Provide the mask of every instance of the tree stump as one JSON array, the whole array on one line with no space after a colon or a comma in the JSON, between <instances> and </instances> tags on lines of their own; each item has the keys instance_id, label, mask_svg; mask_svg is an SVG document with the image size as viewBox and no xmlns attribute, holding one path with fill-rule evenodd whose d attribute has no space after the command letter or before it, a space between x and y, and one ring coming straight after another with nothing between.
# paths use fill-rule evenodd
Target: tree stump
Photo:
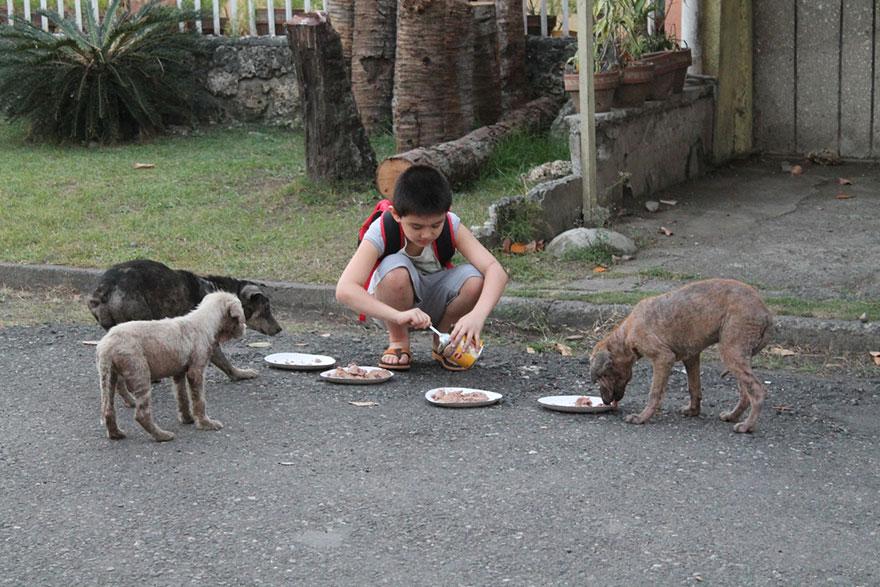
<instances>
[{"instance_id":1,"label":"tree stump","mask_svg":"<svg viewBox=\"0 0 880 587\"><path fill-rule=\"evenodd\" d=\"M521 108L510 112L497 123L477 129L458 139L434 145L430 147L418 148L386 158L378 167L376 174L376 185L380 192L387 197L391 197L398 176L405 170L413 165L420 164L430 165L443 172L453 186L458 187L477 176L482 166L487 162L496 146L506 137L515 132L536 133L548 129L558 113L562 99L557 97L543 97L526 104Z\"/></svg>"},{"instance_id":2,"label":"tree stump","mask_svg":"<svg viewBox=\"0 0 880 587\"><path fill-rule=\"evenodd\" d=\"M353 39L355 5L354 0L333 0L329 3L328 12L331 26L339 34L344 58L346 65L349 66L351 62Z\"/></svg>"},{"instance_id":3,"label":"tree stump","mask_svg":"<svg viewBox=\"0 0 880 587\"><path fill-rule=\"evenodd\" d=\"M352 42L351 78L355 102L366 131L370 134L390 129L392 114L392 96L394 84L394 67L395 61L397 0L356 0L354 14L354 26Z\"/></svg>"},{"instance_id":4,"label":"tree stump","mask_svg":"<svg viewBox=\"0 0 880 587\"><path fill-rule=\"evenodd\" d=\"M496 6L493 0L470 2L474 12L474 52L475 57L473 73L473 102L474 126L485 126L495 123L500 118L502 110L498 55L496 15Z\"/></svg>"},{"instance_id":5,"label":"tree stump","mask_svg":"<svg viewBox=\"0 0 880 587\"><path fill-rule=\"evenodd\" d=\"M469 130L472 118L471 93L462 87L472 84L472 70L461 70L473 63L472 22L472 10L466 1L460 0L400 0L398 7L397 49L394 78L393 119L398 152L460 137Z\"/></svg>"},{"instance_id":6,"label":"tree stump","mask_svg":"<svg viewBox=\"0 0 880 587\"><path fill-rule=\"evenodd\" d=\"M303 113L306 143L306 167L309 178L313 180L363 179L372 177L376 167L376 159L355 106L339 35L329 24L325 13L296 14L287 25L288 40L291 48L299 89L303 102Z\"/></svg>"},{"instance_id":7,"label":"tree stump","mask_svg":"<svg viewBox=\"0 0 880 587\"><path fill-rule=\"evenodd\" d=\"M522 17L522 4L520 0L495 0L496 8L496 19L498 30L498 49L503 111L507 112L521 105L526 100L525 35Z\"/></svg>"}]
</instances>

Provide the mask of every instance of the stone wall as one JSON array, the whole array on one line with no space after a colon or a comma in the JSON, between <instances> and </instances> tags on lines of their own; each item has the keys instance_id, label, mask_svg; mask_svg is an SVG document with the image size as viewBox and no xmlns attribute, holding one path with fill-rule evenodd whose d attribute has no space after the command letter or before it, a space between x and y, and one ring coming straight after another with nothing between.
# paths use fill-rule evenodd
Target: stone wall
<instances>
[{"instance_id":1,"label":"stone wall","mask_svg":"<svg viewBox=\"0 0 880 587\"><path fill-rule=\"evenodd\" d=\"M559 96L564 93L563 84L563 75L565 63L576 53L577 46L576 39L571 37L566 38L542 37L527 35L526 58L527 79L531 96L534 98L546 95L555 95Z\"/></svg>"},{"instance_id":2,"label":"stone wall","mask_svg":"<svg viewBox=\"0 0 880 587\"><path fill-rule=\"evenodd\" d=\"M226 123L236 121L284 127L298 130L302 128L302 112L292 58L286 37L258 37L237 39L221 38L205 38L214 48L211 59L201 67L204 75L202 82L216 99L220 111L212 117L215 121Z\"/></svg>"},{"instance_id":3,"label":"stone wall","mask_svg":"<svg viewBox=\"0 0 880 587\"><path fill-rule=\"evenodd\" d=\"M258 123L300 130L302 126L302 111L287 37L248 37L237 39L208 37L205 41L214 47L211 59L201 67L204 74L203 82L217 101L220 111L215 118L217 122L241 122ZM576 49L575 39L547 38L528 36L527 41L527 79L532 97L547 95L561 95L563 91L562 78L564 64Z\"/></svg>"},{"instance_id":4,"label":"stone wall","mask_svg":"<svg viewBox=\"0 0 880 587\"><path fill-rule=\"evenodd\" d=\"M674 96L662 101L651 101L638 108L620 109L596 115L597 167L598 198L601 209L597 215L601 219L625 209L631 209L655 192L703 174L708 170L712 160L715 96L715 82L710 78L689 77L683 94ZM573 174L558 180L542 183L532 188L527 195L503 198L489 208L489 218L483 225L471 227L479 239L488 245L497 245L500 239L497 223L505 207L514 206L523 200L539 204L543 210L544 233L539 236L547 240L582 223L582 199L579 115L565 116L562 126L568 128Z\"/></svg>"}]
</instances>

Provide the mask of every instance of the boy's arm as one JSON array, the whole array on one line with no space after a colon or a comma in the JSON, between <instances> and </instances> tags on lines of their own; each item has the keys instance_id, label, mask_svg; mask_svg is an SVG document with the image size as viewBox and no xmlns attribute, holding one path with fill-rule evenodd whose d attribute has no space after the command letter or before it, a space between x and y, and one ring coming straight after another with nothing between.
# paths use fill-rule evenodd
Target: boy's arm
<instances>
[{"instance_id":1,"label":"boy's arm","mask_svg":"<svg viewBox=\"0 0 880 587\"><path fill-rule=\"evenodd\" d=\"M419 310L400 311L378 300L367 292L364 286L379 258L379 252L373 244L368 241L363 240L344 270L337 283L336 290L336 300L359 313L400 324L409 324L416 327L425 328L430 322L430 318Z\"/></svg>"},{"instance_id":2,"label":"boy's arm","mask_svg":"<svg viewBox=\"0 0 880 587\"><path fill-rule=\"evenodd\" d=\"M464 224L460 224L456 233L456 248L484 277L482 292L476 304L472 310L458 321L452 332L453 339L465 338L474 340L478 340L485 321L500 299L508 281L508 275L499 262L476 238L473 234Z\"/></svg>"}]
</instances>

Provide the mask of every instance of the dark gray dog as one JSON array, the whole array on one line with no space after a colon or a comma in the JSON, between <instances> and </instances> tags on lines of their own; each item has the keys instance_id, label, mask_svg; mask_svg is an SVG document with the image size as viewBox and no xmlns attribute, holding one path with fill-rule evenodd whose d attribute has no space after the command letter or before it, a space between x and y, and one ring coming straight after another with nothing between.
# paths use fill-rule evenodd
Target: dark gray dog
<instances>
[{"instance_id":1,"label":"dark gray dog","mask_svg":"<svg viewBox=\"0 0 880 587\"><path fill-rule=\"evenodd\" d=\"M156 261L139 259L112 266L103 274L97 287L87 301L89 309L101 326L108 330L117 324L135 320L154 320L185 315L198 305L207 294L217 291L225 291L236 295L242 303L247 326L264 334L275 335L282 329L272 315L269 300L257 283L221 276L199 276L186 270L174 270ZM212 355L211 362L234 380L249 379L257 376L257 371L250 369L239 369L231 365L218 344Z\"/></svg>"}]
</instances>

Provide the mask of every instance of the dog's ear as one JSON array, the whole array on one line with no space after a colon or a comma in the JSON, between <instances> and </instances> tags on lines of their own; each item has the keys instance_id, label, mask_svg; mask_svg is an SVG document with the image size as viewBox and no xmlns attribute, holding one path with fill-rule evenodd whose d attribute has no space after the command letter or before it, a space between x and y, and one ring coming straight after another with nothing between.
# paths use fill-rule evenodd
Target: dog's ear
<instances>
[{"instance_id":1,"label":"dog's ear","mask_svg":"<svg viewBox=\"0 0 880 587\"><path fill-rule=\"evenodd\" d=\"M590 369L591 383L595 383L604 373L612 368L612 358L610 352L604 349L598 351L591 357L590 364Z\"/></svg>"},{"instance_id":2,"label":"dog's ear","mask_svg":"<svg viewBox=\"0 0 880 587\"><path fill-rule=\"evenodd\" d=\"M240 296L248 300L257 299L262 296L265 297L265 295L258 286L252 284L248 284L241 289Z\"/></svg>"}]
</instances>

